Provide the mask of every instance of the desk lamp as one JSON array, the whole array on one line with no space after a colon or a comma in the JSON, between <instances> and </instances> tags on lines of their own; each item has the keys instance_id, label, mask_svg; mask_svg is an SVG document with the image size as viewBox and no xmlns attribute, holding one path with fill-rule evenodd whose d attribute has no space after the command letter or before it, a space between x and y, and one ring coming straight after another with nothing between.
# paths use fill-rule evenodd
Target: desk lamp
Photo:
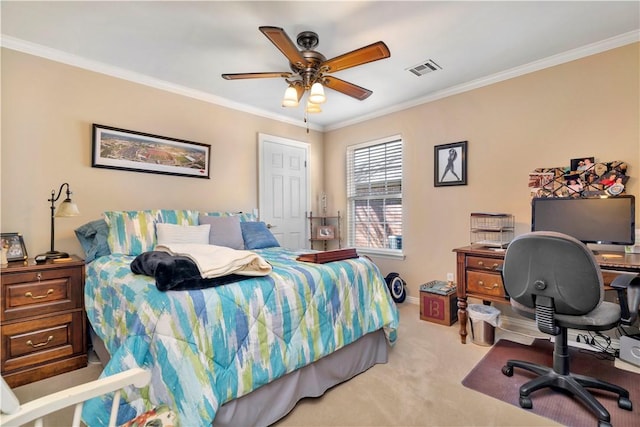
<instances>
[{"instance_id":1,"label":"desk lamp","mask_svg":"<svg viewBox=\"0 0 640 427\"><path fill-rule=\"evenodd\" d=\"M56 196L55 190L51 191L51 198L47 200L51 203L50 209L51 211L51 233L50 250L44 254L47 259L67 258L69 257L68 253L58 251L54 250L54 241L55 217L72 217L80 215L77 205L70 199L71 193L68 183L63 183L60 187ZM62 189L66 186L66 199L60 203L57 212L55 210L55 202L58 201L62 193Z\"/></svg>"}]
</instances>

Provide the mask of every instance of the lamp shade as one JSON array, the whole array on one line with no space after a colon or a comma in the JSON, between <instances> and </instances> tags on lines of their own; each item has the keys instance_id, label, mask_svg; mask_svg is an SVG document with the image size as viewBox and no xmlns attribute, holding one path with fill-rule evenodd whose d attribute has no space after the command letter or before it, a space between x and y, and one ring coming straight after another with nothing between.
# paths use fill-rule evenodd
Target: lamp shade
<instances>
[{"instance_id":1,"label":"lamp shade","mask_svg":"<svg viewBox=\"0 0 640 427\"><path fill-rule=\"evenodd\" d=\"M321 83L317 82L311 86L309 97L309 101L314 104L319 104L323 103L327 100L326 99L323 87Z\"/></svg>"},{"instance_id":2,"label":"lamp shade","mask_svg":"<svg viewBox=\"0 0 640 427\"><path fill-rule=\"evenodd\" d=\"M283 107L297 107L299 103L298 100L298 94L296 88L292 85L291 85L286 89L282 104Z\"/></svg>"},{"instance_id":3,"label":"lamp shade","mask_svg":"<svg viewBox=\"0 0 640 427\"><path fill-rule=\"evenodd\" d=\"M321 108L319 104L315 104L308 101L306 105L306 112L309 113L318 113L322 112Z\"/></svg>"},{"instance_id":4,"label":"lamp shade","mask_svg":"<svg viewBox=\"0 0 640 427\"><path fill-rule=\"evenodd\" d=\"M76 204L69 199L65 199L58 207L55 216L58 217L70 217L79 216L80 214L79 210Z\"/></svg>"}]
</instances>

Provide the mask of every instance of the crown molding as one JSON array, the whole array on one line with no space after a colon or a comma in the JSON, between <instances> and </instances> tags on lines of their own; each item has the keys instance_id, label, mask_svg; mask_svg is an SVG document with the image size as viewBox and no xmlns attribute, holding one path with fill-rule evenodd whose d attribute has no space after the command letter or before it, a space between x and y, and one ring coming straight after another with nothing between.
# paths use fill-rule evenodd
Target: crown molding
<instances>
[{"instance_id":1,"label":"crown molding","mask_svg":"<svg viewBox=\"0 0 640 427\"><path fill-rule=\"evenodd\" d=\"M635 30L630 32L558 54L491 75L439 91L426 96L363 116L356 119L325 127L325 131L334 130L411 108L451 96L459 94L548 68L620 47L640 41L640 30Z\"/></svg>"},{"instance_id":2,"label":"crown molding","mask_svg":"<svg viewBox=\"0 0 640 427\"><path fill-rule=\"evenodd\" d=\"M206 102L239 111L304 128L308 128L317 131L324 131L323 127L309 123L305 123L285 116L275 114L236 102L201 91L192 89L149 76L99 62L51 48L2 34L0 41L0 45L5 48L40 57L68 65L132 82Z\"/></svg>"},{"instance_id":3,"label":"crown molding","mask_svg":"<svg viewBox=\"0 0 640 427\"><path fill-rule=\"evenodd\" d=\"M239 111L301 127L323 132L338 129L435 101L551 67L640 41L640 29L620 35L507 70L439 91L423 97L350 120L327 126L313 125L242 104L207 93L171 83L145 75L84 58L6 35L0 36L0 45L3 47L73 66L177 94Z\"/></svg>"}]
</instances>

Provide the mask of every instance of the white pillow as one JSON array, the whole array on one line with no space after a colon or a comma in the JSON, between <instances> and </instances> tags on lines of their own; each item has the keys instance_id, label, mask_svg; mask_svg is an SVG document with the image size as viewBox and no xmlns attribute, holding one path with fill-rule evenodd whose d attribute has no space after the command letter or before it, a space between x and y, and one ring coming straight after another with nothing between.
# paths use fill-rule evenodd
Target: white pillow
<instances>
[{"instance_id":1,"label":"white pillow","mask_svg":"<svg viewBox=\"0 0 640 427\"><path fill-rule=\"evenodd\" d=\"M195 226L187 226L164 223L156 223L157 243L159 245L176 243L187 244L209 244L210 225L208 224Z\"/></svg>"}]
</instances>

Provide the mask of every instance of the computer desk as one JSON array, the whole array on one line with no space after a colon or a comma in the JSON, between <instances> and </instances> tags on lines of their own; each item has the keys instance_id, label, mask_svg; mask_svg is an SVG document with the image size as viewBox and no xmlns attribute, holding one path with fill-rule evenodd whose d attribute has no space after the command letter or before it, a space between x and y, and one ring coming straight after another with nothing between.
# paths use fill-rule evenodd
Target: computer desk
<instances>
[{"instance_id":1,"label":"computer desk","mask_svg":"<svg viewBox=\"0 0 640 427\"><path fill-rule=\"evenodd\" d=\"M456 254L457 289L458 307L458 319L460 323L460 336L462 344L466 343L467 331L467 298L470 297L482 300L484 304L497 303L507 303L508 299L502 282L501 269L504 262L504 250L496 250L492 248L473 246L467 246L453 249ZM629 254L624 252L610 251L603 251L596 252L596 258L601 268L605 285L605 290L610 290L609 285L617 275L623 272L628 272L640 274L640 254Z\"/></svg>"}]
</instances>

